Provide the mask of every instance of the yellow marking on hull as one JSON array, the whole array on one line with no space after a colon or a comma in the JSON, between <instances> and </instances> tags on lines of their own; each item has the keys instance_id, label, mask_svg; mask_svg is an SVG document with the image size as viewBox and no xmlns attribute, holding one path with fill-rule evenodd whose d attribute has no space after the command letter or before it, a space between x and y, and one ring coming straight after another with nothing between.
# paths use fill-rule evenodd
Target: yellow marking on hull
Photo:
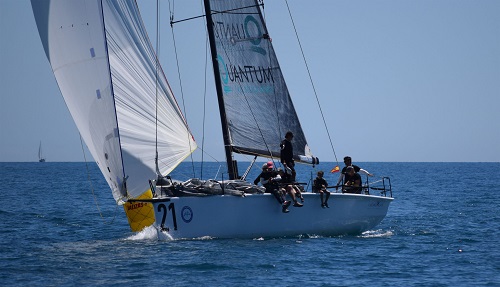
<instances>
[{"instance_id":1,"label":"yellow marking on hull","mask_svg":"<svg viewBox=\"0 0 500 287\"><path fill-rule=\"evenodd\" d=\"M151 225L155 222L155 218L154 211L152 203L140 202L126 202L123 206L128 219L129 224L132 231L137 232L141 231L146 227ZM152 193L149 188L147 191L136 199L152 199Z\"/></svg>"}]
</instances>

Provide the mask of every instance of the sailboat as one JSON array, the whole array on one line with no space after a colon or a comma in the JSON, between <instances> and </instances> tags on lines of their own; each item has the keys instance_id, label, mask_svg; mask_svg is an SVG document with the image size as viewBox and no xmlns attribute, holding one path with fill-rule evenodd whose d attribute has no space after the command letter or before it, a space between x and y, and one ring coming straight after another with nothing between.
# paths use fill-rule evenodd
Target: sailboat
<instances>
[{"instance_id":1,"label":"sailboat","mask_svg":"<svg viewBox=\"0 0 500 287\"><path fill-rule=\"evenodd\" d=\"M38 1L32 0L32 6L42 42L62 93L81 134L109 184L117 204L123 204L132 230L137 231L152 224L159 232L173 239L208 237L217 238L248 238L294 236L305 234L326 235L357 234L373 228L383 220L392 200L392 189L382 188L381 195L332 193L329 201L331 209L320 208L319 194L303 193L307 205L284 214L273 196L245 180L246 173L241 177L233 153L251 155L257 157L276 159L280 154L279 143L287 131L293 131L294 158L296 162L313 165L319 162L309 148L271 43L258 0L205 0L204 2L228 173L228 179L220 181L192 179L182 182L170 178L169 173L196 148L196 144L163 74L147 36L135 1L102 0L70 1L66 0Z\"/></svg>"},{"instance_id":2,"label":"sailboat","mask_svg":"<svg viewBox=\"0 0 500 287\"><path fill-rule=\"evenodd\" d=\"M41 140L40 142L38 152L38 156L39 162L45 162L45 158L43 157L42 148Z\"/></svg>"}]
</instances>

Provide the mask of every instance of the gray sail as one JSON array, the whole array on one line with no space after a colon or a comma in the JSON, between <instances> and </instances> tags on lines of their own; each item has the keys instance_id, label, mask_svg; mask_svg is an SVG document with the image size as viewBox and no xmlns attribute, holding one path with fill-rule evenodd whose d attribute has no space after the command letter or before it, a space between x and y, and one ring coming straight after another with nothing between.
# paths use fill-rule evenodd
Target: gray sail
<instances>
[{"instance_id":1,"label":"gray sail","mask_svg":"<svg viewBox=\"0 0 500 287\"><path fill-rule=\"evenodd\" d=\"M213 21L213 30L220 74L215 76L220 78L227 121L230 144L233 152L268 157L280 157L280 143L287 131L292 131L294 135L294 159L305 162L316 162L316 158L312 157L273 48L257 1L253 0L236 1L226 0L210 0L211 13Z\"/></svg>"}]
</instances>

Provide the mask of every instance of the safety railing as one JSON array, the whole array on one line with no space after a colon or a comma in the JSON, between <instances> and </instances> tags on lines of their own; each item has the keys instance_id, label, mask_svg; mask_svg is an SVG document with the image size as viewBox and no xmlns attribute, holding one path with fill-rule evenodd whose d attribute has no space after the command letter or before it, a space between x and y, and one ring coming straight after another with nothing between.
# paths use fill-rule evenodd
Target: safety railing
<instances>
[{"instance_id":1,"label":"safety railing","mask_svg":"<svg viewBox=\"0 0 500 287\"><path fill-rule=\"evenodd\" d=\"M384 176L379 180L370 183L367 178L366 183L363 187L363 192L366 194L370 194L370 190L377 191L382 196L387 196L388 192L390 197L394 197L392 195L392 188L391 181L389 177Z\"/></svg>"}]
</instances>

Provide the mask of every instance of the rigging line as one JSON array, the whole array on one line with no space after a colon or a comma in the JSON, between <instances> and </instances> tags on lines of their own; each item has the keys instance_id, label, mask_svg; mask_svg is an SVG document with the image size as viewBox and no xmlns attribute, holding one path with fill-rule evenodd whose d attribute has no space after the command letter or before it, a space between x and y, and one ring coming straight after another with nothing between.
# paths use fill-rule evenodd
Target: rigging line
<instances>
[{"instance_id":1,"label":"rigging line","mask_svg":"<svg viewBox=\"0 0 500 287\"><path fill-rule=\"evenodd\" d=\"M277 120L278 131L280 135L280 137L284 136L284 132L282 129L281 119L280 119L278 107L277 95L278 94L274 93L275 99L274 103L275 105L275 109ZM268 51L274 51L274 49L272 46L272 41L268 31L267 28L264 5L263 3L261 4L262 8L262 19L264 26L265 24L266 33L268 36L268 40L267 44L268 48ZM271 53L268 53L269 63L273 64L273 60L271 56ZM279 63L276 57L276 64L275 64L278 68L278 70L281 70ZM274 162L274 157L271 151L270 150L271 156L271 158ZM286 89L288 93L287 96L291 99L288 89L287 87ZM276 86L274 82L273 83L274 90L276 90ZM280 162L281 164L281 160L280 158Z\"/></svg>"},{"instance_id":2,"label":"rigging line","mask_svg":"<svg viewBox=\"0 0 500 287\"><path fill-rule=\"evenodd\" d=\"M268 50L269 52L272 48L271 43L271 39L269 35L269 30L268 32L266 23L265 7L263 1L260 2L262 3L258 5L262 7L261 12L263 24L264 24L266 31L265 31L268 36L267 47L268 45ZM278 132L279 132L281 138L282 134L279 114L278 109L276 98L276 93L274 93L275 97L275 108L277 119ZM263 139L269 152L271 156L271 160L274 161L274 156L271 150L268 146L264 139ZM270 53L268 53L269 60L270 64L272 61ZM274 91L276 88L275 84L273 81Z\"/></svg>"},{"instance_id":3,"label":"rigging line","mask_svg":"<svg viewBox=\"0 0 500 287\"><path fill-rule=\"evenodd\" d=\"M207 32L205 32L206 38L205 49L206 47L205 54L205 60L204 81L204 87L203 106L203 110L202 131L202 148L201 146L202 152L204 148L205 135L205 131L206 109L207 87L207 72L208 68L209 50L209 42L208 33L207 29L203 29ZM201 162L200 179L204 179L203 178L204 152L203 151L201 154ZM200 1L202 11L204 11L203 2ZM207 26L206 22L206 18L204 18L205 20L204 27L206 27Z\"/></svg>"},{"instance_id":4,"label":"rigging line","mask_svg":"<svg viewBox=\"0 0 500 287\"><path fill-rule=\"evenodd\" d=\"M113 223L116 217L118 205L116 203L114 215L112 220L108 222L104 217L99 206L95 192L90 175L90 170L88 164L87 158L86 157L84 145L83 140L81 136L81 134L78 135L80 135L80 139L82 150L83 155L86 167L87 175L87 180L88 180L95 204L100 216L104 221L105 224L109 224Z\"/></svg>"},{"instance_id":5,"label":"rigging line","mask_svg":"<svg viewBox=\"0 0 500 287\"><path fill-rule=\"evenodd\" d=\"M244 97L244 98L250 111L261 137L264 144L266 148L269 153L271 160L274 161L274 156L272 150L269 146L265 138L258 122L248 100L246 93L243 88L242 89ZM256 7L257 9L257 13L255 14L261 15L259 6L265 7L264 6L263 4L256 4L258 5L254 5L246 7L241 8L241 9L246 8ZM264 40L267 40L268 46L270 45L270 39L268 36L267 38L263 37ZM277 116L278 120L278 128L280 128L279 120L279 116ZM264 26L265 26L265 22L262 16L262 21ZM267 26L266 28L266 35L268 35ZM276 107L276 111L278 115L278 110ZM277 101L275 101L276 106L277 108ZM240 82L239 84L241 88L242 86ZM275 100L276 98L276 93L275 95Z\"/></svg>"},{"instance_id":6,"label":"rigging line","mask_svg":"<svg viewBox=\"0 0 500 287\"><path fill-rule=\"evenodd\" d=\"M296 36L301 52L304 61L308 74L314 93L317 102L322 118L324 124L329 140L332 150L334 154L335 160L338 166L338 161L330 134L325 119L319 100L310 71L309 67L308 66L304 52L300 41L296 27L292 16L290 8L288 4L288 0L285 0L285 1L290 17Z\"/></svg>"},{"instance_id":7,"label":"rigging line","mask_svg":"<svg viewBox=\"0 0 500 287\"><path fill-rule=\"evenodd\" d=\"M262 130L259 125L254 112L248 100L245 90L240 81L240 83L237 84L240 86L245 102L256 125L264 144L266 148L269 152L271 157L272 160L273 158L272 152L263 134ZM232 66L231 58L228 53L229 49L225 46L223 42L221 40L221 46L222 44L223 51L226 55L229 62ZM226 10L229 11L238 10L246 8L257 7L261 5L252 5L250 6L237 8L229 10ZM227 12L225 11L221 11L223 12L215 12L211 14L219 14Z\"/></svg>"},{"instance_id":8,"label":"rigging line","mask_svg":"<svg viewBox=\"0 0 500 287\"><path fill-rule=\"evenodd\" d=\"M212 159L216 162L219 163L219 159L218 161L214 156L207 152L202 148L200 148L202 152L202 154L204 153L206 154Z\"/></svg>"},{"instance_id":9,"label":"rigging line","mask_svg":"<svg viewBox=\"0 0 500 287\"><path fill-rule=\"evenodd\" d=\"M257 120L254 112L248 100L247 94L244 89L241 82L237 83L240 87L246 103L259 132L263 142L268 152L269 152L270 157L274 162L274 157L271 149L268 144L260 126ZM260 8L257 6L263 6L263 4L261 5L254 5L240 8L236 8L228 11L236 10L240 9L256 7L258 9ZM225 54L227 55L227 51L225 46L223 46ZM270 39L265 39L263 40L268 40L268 46L270 42ZM227 58L230 60L230 64L232 64L231 62L231 58L229 57ZM279 116L278 119L278 127L280 127L279 122ZM268 34L267 28L266 30L266 34ZM276 112L278 112L277 108L276 107ZM258 11L257 14L259 14ZM219 12L222 13L224 12Z\"/></svg>"},{"instance_id":10,"label":"rigging line","mask_svg":"<svg viewBox=\"0 0 500 287\"><path fill-rule=\"evenodd\" d=\"M187 118L186 107L184 97L182 81L180 70L179 62L176 44L175 38L175 34L174 30L173 25L171 25L172 37L175 56L177 68L178 77L179 81L181 97L182 101L184 116L186 123L186 127L188 131L188 140L190 151L192 151L191 141L189 137L191 136L191 133L187 125ZM194 164L194 159L192 153L190 153L191 163L193 175L193 177L196 177L195 169ZM169 4L170 19L174 19L174 15L173 8L174 4L172 4L172 10ZM172 2L175 3L175 1Z\"/></svg>"},{"instance_id":11,"label":"rigging line","mask_svg":"<svg viewBox=\"0 0 500 287\"><path fill-rule=\"evenodd\" d=\"M242 92L243 97L247 107L256 125L256 127L260 134L260 138L261 138L269 154L273 160L274 156L263 134L263 129L260 127L256 118L256 115L253 110L251 105L250 104L246 93L244 89L243 88L241 83L238 83ZM223 42L221 42L222 46L222 51L224 52L228 59L230 64L232 64L231 57L229 57L228 52L229 49L225 46ZM229 11L238 10L246 8L262 6L260 5L252 5L250 6L237 8L230 10L226 10ZM219 14L224 13L227 11L223 11L219 12L214 12L211 14ZM259 14L257 13L251 13L254 14Z\"/></svg>"},{"instance_id":12,"label":"rigging line","mask_svg":"<svg viewBox=\"0 0 500 287\"><path fill-rule=\"evenodd\" d=\"M242 91L243 97L253 119L259 132L263 142L271 157L271 159L273 159L273 155L271 150L264 136L256 117L250 104L248 100L248 98L246 92L245 92L241 83L238 83ZM226 47L223 46L224 50L227 56L227 52ZM228 57L230 64L232 64L230 58Z\"/></svg>"},{"instance_id":13,"label":"rigging line","mask_svg":"<svg viewBox=\"0 0 500 287\"><path fill-rule=\"evenodd\" d=\"M255 7L259 6L263 6L263 4L257 4L259 5L254 5L232 9L221 11L212 11L211 15L223 13L228 13L233 11L240 10L247 8ZM187 21L193 20L199 18L205 17L206 16L204 13L203 15L195 16L191 17L176 21L172 21L174 20L172 18L170 22L171 25L182 22ZM241 13L244 14L249 14L247 13ZM232 14L237 14L235 13L234 13Z\"/></svg>"},{"instance_id":14,"label":"rigging line","mask_svg":"<svg viewBox=\"0 0 500 287\"><path fill-rule=\"evenodd\" d=\"M267 41L268 51L274 51L274 48L273 48L271 43L272 41L269 35L269 30L268 32L265 16L264 2L259 6L262 6L261 12L262 20L265 30L267 37ZM274 93L274 97L275 101L274 102L277 121L278 131L280 138L284 135L283 134L281 122L279 114L277 97L277 93ZM266 142L266 147L270 153L272 161L274 161L274 156L272 152L269 148ZM268 53L269 63L271 63L272 65L273 60L271 56L271 53ZM276 84L273 80L273 83L274 91L276 91ZM279 64L280 63L276 62L278 69L279 71L280 69Z\"/></svg>"},{"instance_id":15,"label":"rigging line","mask_svg":"<svg viewBox=\"0 0 500 287\"><path fill-rule=\"evenodd\" d=\"M155 166L158 177L160 174L158 160L158 86L159 52L159 46L160 42L159 35L159 0L157 0L156 15L156 51L155 55L156 59L155 68L155 102L156 100L155 107Z\"/></svg>"}]
</instances>

